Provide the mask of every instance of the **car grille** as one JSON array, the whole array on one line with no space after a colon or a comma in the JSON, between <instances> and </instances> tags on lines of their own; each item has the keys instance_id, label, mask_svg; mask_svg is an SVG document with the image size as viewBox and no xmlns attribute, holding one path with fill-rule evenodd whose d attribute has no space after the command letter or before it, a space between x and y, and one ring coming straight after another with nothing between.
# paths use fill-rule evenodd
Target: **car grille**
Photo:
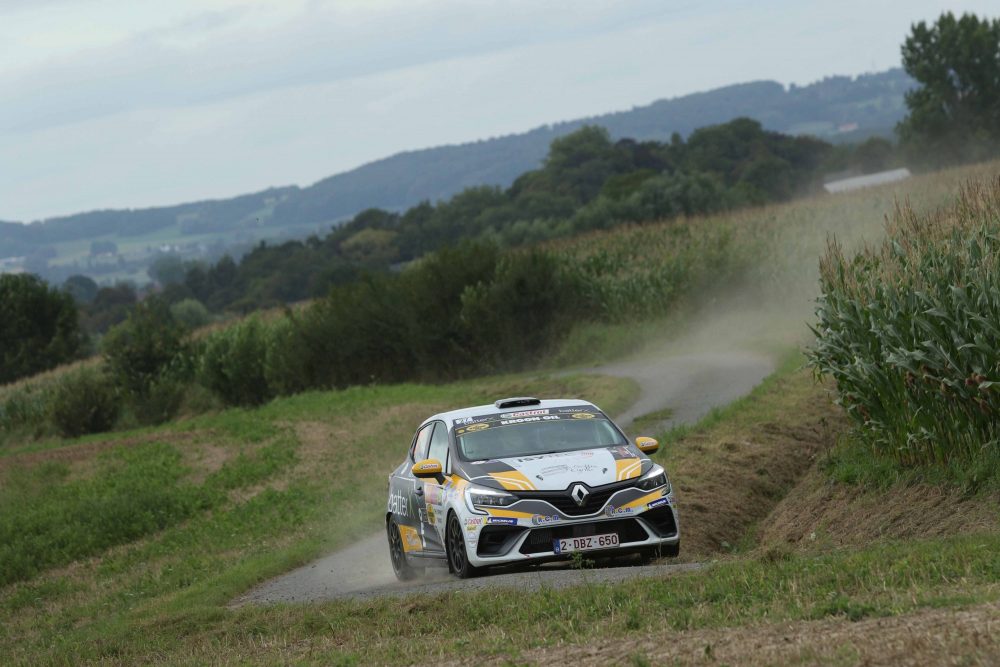
<instances>
[{"instance_id":1,"label":"car grille","mask_svg":"<svg viewBox=\"0 0 1000 667\"><path fill-rule=\"evenodd\" d=\"M671 537L677 534L677 528L672 510L669 506L663 506L643 513L641 517L652 525L659 537Z\"/></svg>"},{"instance_id":2,"label":"car grille","mask_svg":"<svg viewBox=\"0 0 1000 667\"><path fill-rule=\"evenodd\" d=\"M562 526L557 527L532 529L530 533L519 549L522 554L528 555L553 551L553 540L587 536L600 534L617 533L621 544L645 541L649 535L635 519L629 518L606 521Z\"/></svg>"},{"instance_id":3,"label":"car grille","mask_svg":"<svg viewBox=\"0 0 1000 667\"><path fill-rule=\"evenodd\" d=\"M570 494L572 489L577 483L570 484L566 489L559 491L517 491L512 494L522 500L541 500L549 503L563 514L567 516L584 516L593 514L601 510L606 504L612 495L620 490L634 486L634 480L627 481L594 487L588 487L584 484L589 493L581 507Z\"/></svg>"}]
</instances>

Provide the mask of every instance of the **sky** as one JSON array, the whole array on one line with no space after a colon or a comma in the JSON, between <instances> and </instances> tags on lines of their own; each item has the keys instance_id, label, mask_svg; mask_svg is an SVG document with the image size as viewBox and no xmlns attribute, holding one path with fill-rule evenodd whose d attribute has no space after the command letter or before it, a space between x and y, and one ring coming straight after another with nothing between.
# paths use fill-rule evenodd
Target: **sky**
<instances>
[{"instance_id":1,"label":"sky","mask_svg":"<svg viewBox=\"0 0 1000 667\"><path fill-rule=\"evenodd\" d=\"M93 209L140 207L226 197L280 185L304 185L399 151L475 140L527 130L538 125L619 110L728 84L763 79L803 85L833 74L854 75L900 66L899 48L913 21L934 19L944 10L996 16L996 1L774 0L187 0L152 3L129 0L0 0L0 220L28 221Z\"/></svg>"}]
</instances>

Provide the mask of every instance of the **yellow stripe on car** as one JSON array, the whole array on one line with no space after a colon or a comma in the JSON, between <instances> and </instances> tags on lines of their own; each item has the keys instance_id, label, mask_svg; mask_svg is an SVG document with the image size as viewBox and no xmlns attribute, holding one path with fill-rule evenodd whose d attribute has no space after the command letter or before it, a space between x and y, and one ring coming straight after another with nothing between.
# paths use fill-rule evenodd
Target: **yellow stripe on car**
<instances>
[{"instance_id":1,"label":"yellow stripe on car","mask_svg":"<svg viewBox=\"0 0 1000 667\"><path fill-rule=\"evenodd\" d=\"M489 473L490 477L499 482L505 490L525 491L537 489L534 485L524 474L517 471L506 471L508 472Z\"/></svg>"},{"instance_id":2,"label":"yellow stripe on car","mask_svg":"<svg viewBox=\"0 0 1000 667\"><path fill-rule=\"evenodd\" d=\"M616 460L616 477L617 481L622 481L633 478L638 476L641 470L642 461L638 458L624 459Z\"/></svg>"},{"instance_id":3,"label":"yellow stripe on car","mask_svg":"<svg viewBox=\"0 0 1000 667\"><path fill-rule=\"evenodd\" d=\"M622 508L634 508L643 506L659 498L663 495L662 489L661 489L624 504L619 507Z\"/></svg>"},{"instance_id":4,"label":"yellow stripe on car","mask_svg":"<svg viewBox=\"0 0 1000 667\"><path fill-rule=\"evenodd\" d=\"M419 551L423 550L422 542L417 530L413 527L402 525L398 526L402 540L402 544L404 552Z\"/></svg>"},{"instance_id":5,"label":"yellow stripe on car","mask_svg":"<svg viewBox=\"0 0 1000 667\"><path fill-rule=\"evenodd\" d=\"M512 510L489 508L483 508L491 515L497 517L520 518L524 518L529 519L535 515L535 513Z\"/></svg>"}]
</instances>

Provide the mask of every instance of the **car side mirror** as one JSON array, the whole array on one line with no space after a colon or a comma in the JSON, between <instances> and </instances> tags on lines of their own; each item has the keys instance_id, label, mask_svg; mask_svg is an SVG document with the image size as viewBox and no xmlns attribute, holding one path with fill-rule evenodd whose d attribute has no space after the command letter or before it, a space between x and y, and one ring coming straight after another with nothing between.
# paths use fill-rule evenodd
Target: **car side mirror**
<instances>
[{"instance_id":1,"label":"car side mirror","mask_svg":"<svg viewBox=\"0 0 1000 667\"><path fill-rule=\"evenodd\" d=\"M415 463L411 468L412 474L418 478L436 478L442 475L442 466L440 461L436 459L425 459Z\"/></svg>"},{"instance_id":2,"label":"car side mirror","mask_svg":"<svg viewBox=\"0 0 1000 667\"><path fill-rule=\"evenodd\" d=\"M647 454L651 454L657 451L659 447L659 442L655 439L650 437L640 436L635 439L635 442L640 451Z\"/></svg>"}]
</instances>

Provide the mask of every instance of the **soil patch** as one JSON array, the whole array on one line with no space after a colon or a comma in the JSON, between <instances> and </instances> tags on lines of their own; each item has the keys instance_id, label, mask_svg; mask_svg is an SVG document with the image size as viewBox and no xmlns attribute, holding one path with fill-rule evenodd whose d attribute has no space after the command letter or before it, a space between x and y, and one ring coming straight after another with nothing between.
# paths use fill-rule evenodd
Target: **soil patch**
<instances>
[{"instance_id":1,"label":"soil patch","mask_svg":"<svg viewBox=\"0 0 1000 667\"><path fill-rule=\"evenodd\" d=\"M798 486L781 501L767 520L762 523L759 536L763 548L785 545L810 549L862 545L885 539L906 539L1000 530L1000 497L979 495L969 498L958 488L924 484L897 486L883 490L870 490L831 481L818 467L814 467Z\"/></svg>"},{"instance_id":2,"label":"soil patch","mask_svg":"<svg viewBox=\"0 0 1000 667\"><path fill-rule=\"evenodd\" d=\"M682 556L693 557L732 549L743 539L752 525L767 516L815 462L818 455L832 446L837 435L845 426L843 414L831 401L826 390L804 371L776 378L768 389L749 403L740 415L702 433L693 434L670 446L666 466L675 483L682 523Z\"/></svg>"}]
</instances>

